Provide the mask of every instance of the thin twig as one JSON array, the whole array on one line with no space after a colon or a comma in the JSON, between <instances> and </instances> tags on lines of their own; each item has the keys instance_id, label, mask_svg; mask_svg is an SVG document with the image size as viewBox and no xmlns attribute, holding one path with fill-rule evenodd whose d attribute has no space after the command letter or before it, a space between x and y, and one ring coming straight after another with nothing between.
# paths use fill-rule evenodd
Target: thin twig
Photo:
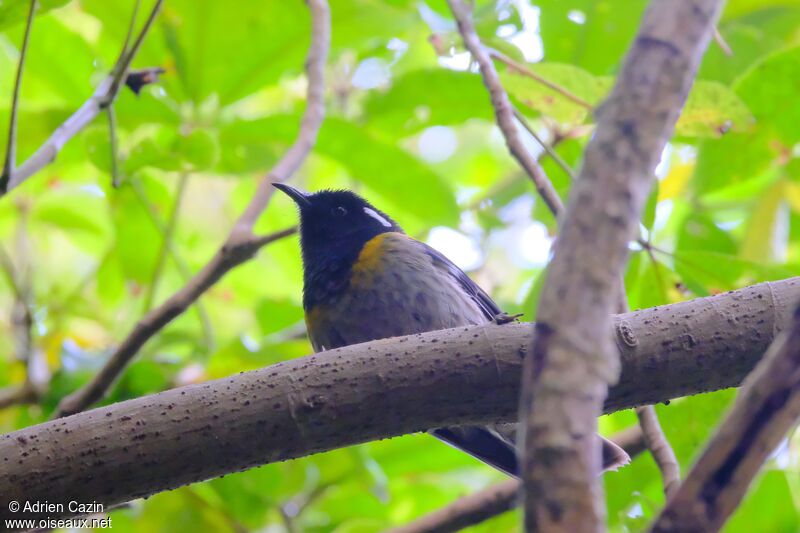
<instances>
[{"instance_id":1,"label":"thin twig","mask_svg":"<svg viewBox=\"0 0 800 533\"><path fill-rule=\"evenodd\" d=\"M0 268L3 272L7 280L7 282L16 299L22 299L23 295L13 262L10 256L1 243L0 245Z\"/></svg>"},{"instance_id":2,"label":"thin twig","mask_svg":"<svg viewBox=\"0 0 800 533\"><path fill-rule=\"evenodd\" d=\"M575 181L575 174L573 170L558 154L555 149L555 143L551 144L544 141L532 127L527 120L527 119L518 109L514 108L513 110L515 118L524 128L542 147L547 155L562 169L570 180L571 181Z\"/></svg>"},{"instance_id":3,"label":"thin twig","mask_svg":"<svg viewBox=\"0 0 800 533\"><path fill-rule=\"evenodd\" d=\"M27 17L17 70L13 91L10 112L9 129L6 155L2 171L0 174L0 194L4 193L7 189L16 165L17 135L17 122L21 84L25 63L30 35L37 1L31 0Z\"/></svg>"},{"instance_id":4,"label":"thin twig","mask_svg":"<svg viewBox=\"0 0 800 533\"><path fill-rule=\"evenodd\" d=\"M26 380L25 382L17 386L0 389L0 410L15 405L31 404L35 403L39 400L39 396L36 392L30 385L30 383Z\"/></svg>"},{"instance_id":5,"label":"thin twig","mask_svg":"<svg viewBox=\"0 0 800 533\"><path fill-rule=\"evenodd\" d=\"M113 103L118 94L122 79L127 81L129 74L129 66L151 27L161 7L163 0L157 0L152 9L145 24L137 36L135 41L128 51L122 54L109 75L98 85L90 98L51 134L49 138L19 167L12 171L6 187L0 187L0 196L19 185L53 161L66 143L91 122L104 109ZM159 68L151 68L136 74L138 84L156 81Z\"/></svg>"},{"instance_id":6,"label":"thin twig","mask_svg":"<svg viewBox=\"0 0 800 533\"><path fill-rule=\"evenodd\" d=\"M450 8L456 20L465 45L479 66L483 81L488 89L498 125L505 138L509 150L531 179L540 195L551 211L557 218L563 210L562 202L540 165L525 147L520 138L516 127L511 103L502 85L489 53L482 45L472 22L470 8L461 0L447 0Z\"/></svg>"},{"instance_id":7,"label":"thin twig","mask_svg":"<svg viewBox=\"0 0 800 533\"><path fill-rule=\"evenodd\" d=\"M162 244L158 253L156 263L149 286L144 298L143 310L146 314L152 307L153 300L166 262L166 258L170 249L173 245L173 237L177 224L178 216L189 176L188 172L181 172L179 177L177 186L174 195L174 200L164 228Z\"/></svg>"},{"instance_id":8,"label":"thin twig","mask_svg":"<svg viewBox=\"0 0 800 533\"><path fill-rule=\"evenodd\" d=\"M205 266L182 288L140 320L132 331L118 347L103 367L88 384L61 400L54 416L63 416L81 411L103 397L107 391L144 344L165 326L182 313L201 295L233 268L253 257L261 247L280 238L293 234L296 230L292 228L270 235L258 236L253 233L253 226L268 204L274 189L270 183L285 181L299 168L313 148L325 114L325 90L324 75L330 44L330 14L327 0L307 0L311 14L311 42L306 61L307 86L306 107L297 138L278 163L260 182L252 199L238 219L222 246Z\"/></svg>"},{"instance_id":9,"label":"thin twig","mask_svg":"<svg viewBox=\"0 0 800 533\"><path fill-rule=\"evenodd\" d=\"M33 290L31 286L31 276L27 267L30 263L27 259L28 242L26 209L21 207L22 214L17 230L17 242L18 266L15 266L6 250L0 245L0 265L6 276L14 294L14 299L11 315L11 321L14 344L15 359L25 364L25 378L23 384L0 391L0 409L13 405L35 403L40 399L46 388L50 378L42 352L35 348L33 336L34 321L33 312Z\"/></svg>"},{"instance_id":10,"label":"thin twig","mask_svg":"<svg viewBox=\"0 0 800 533\"><path fill-rule=\"evenodd\" d=\"M125 39L124 39L120 54L115 64L120 64L123 58L127 52L133 33L135 27L135 23L138 13L139 7L140 9L141 0L135 0L131 16L129 20L129 24L127 30Z\"/></svg>"},{"instance_id":11,"label":"thin twig","mask_svg":"<svg viewBox=\"0 0 800 533\"><path fill-rule=\"evenodd\" d=\"M164 222L148 198L140 180L133 178L130 182L133 190L138 199L145 209L150 219L162 235L166 235L168 231L168 223ZM214 328L202 299L197 299L192 305L196 309L203 336L204 344L207 352L213 351L215 344ZM177 249L172 238L162 242L169 254L184 282L188 283L192 277L192 272ZM143 312L147 313L150 309L149 305Z\"/></svg>"},{"instance_id":12,"label":"thin twig","mask_svg":"<svg viewBox=\"0 0 800 533\"><path fill-rule=\"evenodd\" d=\"M731 48L720 32L716 25L713 30L713 39L723 52L726 56L733 56L733 52Z\"/></svg>"},{"instance_id":13,"label":"thin twig","mask_svg":"<svg viewBox=\"0 0 800 533\"><path fill-rule=\"evenodd\" d=\"M106 113L108 121L110 145L110 155L111 159L110 163L111 167L112 185L113 188L118 188L121 182L119 170L119 160L118 137L116 120L116 116L113 104L106 106Z\"/></svg>"},{"instance_id":14,"label":"thin twig","mask_svg":"<svg viewBox=\"0 0 800 533\"><path fill-rule=\"evenodd\" d=\"M563 87L548 80L537 74L528 67L517 62L497 50L489 49L488 53L492 58L496 59L505 64L509 67L547 87L557 93L580 106L590 111L594 109L592 105L569 91Z\"/></svg>"},{"instance_id":15,"label":"thin twig","mask_svg":"<svg viewBox=\"0 0 800 533\"><path fill-rule=\"evenodd\" d=\"M123 49L124 51L115 65L110 76L111 80L108 91L104 97L99 102L100 107L103 108L113 103L119 91L120 86L127 75L129 67L140 48L147 34L151 28L160 10L164 0L156 0L144 25L137 35L135 40L129 49L127 49L129 36L126 37ZM138 9L138 4L135 8L131 21L131 28Z\"/></svg>"},{"instance_id":16,"label":"thin twig","mask_svg":"<svg viewBox=\"0 0 800 533\"><path fill-rule=\"evenodd\" d=\"M665 496L668 500L680 487L680 467L674 452L661 427L654 406L648 405L636 408L636 412L647 446L661 473Z\"/></svg>"}]
</instances>

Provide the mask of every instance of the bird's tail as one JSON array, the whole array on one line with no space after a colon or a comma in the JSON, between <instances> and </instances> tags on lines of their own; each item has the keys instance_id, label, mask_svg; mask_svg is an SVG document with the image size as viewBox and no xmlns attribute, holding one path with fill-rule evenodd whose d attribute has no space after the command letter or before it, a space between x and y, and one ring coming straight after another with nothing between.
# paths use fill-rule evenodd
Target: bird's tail
<instances>
[{"instance_id":1,"label":"bird's tail","mask_svg":"<svg viewBox=\"0 0 800 533\"><path fill-rule=\"evenodd\" d=\"M461 427L438 428L430 431L431 434L448 444L469 454L481 461L513 477L518 477L518 462L513 441L509 442L498 433L486 427L474 426L464 426Z\"/></svg>"},{"instance_id":2,"label":"bird's tail","mask_svg":"<svg viewBox=\"0 0 800 533\"><path fill-rule=\"evenodd\" d=\"M516 435L515 424L506 424L493 429L488 427L472 426L440 428L429 431L435 437L471 455L481 461L513 477L519 477L519 465L514 443ZM626 451L616 444L601 436L597 437L601 439L602 451L602 465L603 471L614 471L630 462L630 457Z\"/></svg>"}]
</instances>

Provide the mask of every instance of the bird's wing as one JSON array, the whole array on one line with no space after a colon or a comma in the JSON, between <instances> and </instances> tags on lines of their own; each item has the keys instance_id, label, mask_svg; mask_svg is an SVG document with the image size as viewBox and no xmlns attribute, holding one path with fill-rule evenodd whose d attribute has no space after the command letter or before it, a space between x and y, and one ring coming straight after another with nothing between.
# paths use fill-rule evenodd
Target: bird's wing
<instances>
[{"instance_id":1,"label":"bird's wing","mask_svg":"<svg viewBox=\"0 0 800 533\"><path fill-rule=\"evenodd\" d=\"M476 303L486 317L488 321L494 320L497 316L503 313L499 307L486 292L482 289L457 266L453 263L445 256L433 248L424 243L418 242L425 252L433 261L434 265L444 271L449 275L454 278L465 291Z\"/></svg>"}]
</instances>

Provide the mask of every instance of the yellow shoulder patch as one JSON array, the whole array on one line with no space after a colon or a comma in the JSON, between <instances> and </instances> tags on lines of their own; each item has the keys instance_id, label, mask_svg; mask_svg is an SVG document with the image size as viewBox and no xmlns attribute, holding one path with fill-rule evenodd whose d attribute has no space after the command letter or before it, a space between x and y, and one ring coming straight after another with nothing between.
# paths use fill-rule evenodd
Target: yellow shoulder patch
<instances>
[{"instance_id":1,"label":"yellow shoulder patch","mask_svg":"<svg viewBox=\"0 0 800 533\"><path fill-rule=\"evenodd\" d=\"M382 266L385 240L389 237L399 235L395 232L385 232L374 237L365 243L357 259L352 266L352 275L369 275L379 270Z\"/></svg>"}]
</instances>

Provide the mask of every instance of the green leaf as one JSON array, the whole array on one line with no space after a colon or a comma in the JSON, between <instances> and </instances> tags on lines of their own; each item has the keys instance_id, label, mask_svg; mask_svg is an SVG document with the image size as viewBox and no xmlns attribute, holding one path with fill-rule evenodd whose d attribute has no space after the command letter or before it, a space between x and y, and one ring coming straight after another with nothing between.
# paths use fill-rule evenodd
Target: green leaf
<instances>
[{"instance_id":1,"label":"green leaf","mask_svg":"<svg viewBox=\"0 0 800 533\"><path fill-rule=\"evenodd\" d=\"M194 146L192 142L184 143L176 132L174 127L168 126L158 126L150 134L140 140L133 146L124 162L125 173L130 175L144 168L152 167L163 170L174 171L182 169L182 158L189 157L203 158L208 156L201 153L192 153L197 150L196 142ZM203 139L196 139L202 143ZM181 149L186 150L181 153Z\"/></svg>"},{"instance_id":2,"label":"green leaf","mask_svg":"<svg viewBox=\"0 0 800 533\"><path fill-rule=\"evenodd\" d=\"M693 188L701 195L735 184L745 182L757 176L766 170L776 155L771 145L773 138L765 132L758 130L752 133L730 133L718 139L710 139L700 143L694 174L691 181Z\"/></svg>"},{"instance_id":3,"label":"green leaf","mask_svg":"<svg viewBox=\"0 0 800 533\"><path fill-rule=\"evenodd\" d=\"M125 295L125 277L117 255L112 253L104 260L97 271L96 290L98 296L101 302L107 305L118 304Z\"/></svg>"},{"instance_id":4,"label":"green leaf","mask_svg":"<svg viewBox=\"0 0 800 533\"><path fill-rule=\"evenodd\" d=\"M535 321L537 315L539 299L543 288L546 275L546 273L543 268L536 277L524 300L523 306L521 312L525 313L525 320Z\"/></svg>"},{"instance_id":5,"label":"green leaf","mask_svg":"<svg viewBox=\"0 0 800 533\"><path fill-rule=\"evenodd\" d=\"M53 13L36 18L32 32L25 69L24 97L26 106L34 103L63 105L75 109L91 96L94 89L93 84L99 82L93 76L96 72L93 62L95 55L83 35L70 28Z\"/></svg>"},{"instance_id":6,"label":"green leaf","mask_svg":"<svg viewBox=\"0 0 800 533\"><path fill-rule=\"evenodd\" d=\"M690 290L699 296L706 296L720 292L737 288L740 279L751 264L733 255L723 253L706 251L699 250L683 250L674 252L674 261L676 270L682 281Z\"/></svg>"},{"instance_id":7,"label":"green leaf","mask_svg":"<svg viewBox=\"0 0 800 533\"><path fill-rule=\"evenodd\" d=\"M778 181L766 190L757 200L750 214L740 252L742 258L755 262L768 262L775 257L775 227L780 208L785 199L785 185L783 181Z\"/></svg>"},{"instance_id":8,"label":"green leaf","mask_svg":"<svg viewBox=\"0 0 800 533\"><path fill-rule=\"evenodd\" d=\"M126 278L141 282L149 281L152 276L161 243L161 234L136 196L130 185L123 185L117 192L113 201L114 206L113 213L114 226L116 231L116 252Z\"/></svg>"},{"instance_id":9,"label":"green leaf","mask_svg":"<svg viewBox=\"0 0 800 533\"><path fill-rule=\"evenodd\" d=\"M517 100L529 108L551 117L562 123L573 124L582 123L589 113L588 109L538 81L513 69L507 68L500 72L500 78L504 87ZM595 77L587 71L573 65L556 63L525 64L529 69L546 80L562 88L591 105L598 103L608 90L607 83Z\"/></svg>"},{"instance_id":10,"label":"green leaf","mask_svg":"<svg viewBox=\"0 0 800 533\"><path fill-rule=\"evenodd\" d=\"M747 107L739 97L729 88L721 83L706 81L697 81L691 91L675 128L676 135L692 137L717 137L726 133L730 130L743 131L751 124L753 119Z\"/></svg>"},{"instance_id":11,"label":"green leaf","mask_svg":"<svg viewBox=\"0 0 800 533\"><path fill-rule=\"evenodd\" d=\"M84 232L97 236L106 236L106 214L101 197L84 191L63 191L45 195L36 202L32 215L34 220L51 225L66 232Z\"/></svg>"},{"instance_id":12,"label":"green leaf","mask_svg":"<svg viewBox=\"0 0 800 533\"><path fill-rule=\"evenodd\" d=\"M647 2L643 0L574 0L567 2L560 0L538 0L535 5L540 9L539 26L546 61L569 63L598 75L608 75L614 72L632 40ZM574 22L575 14L584 19L582 23Z\"/></svg>"},{"instance_id":13,"label":"green leaf","mask_svg":"<svg viewBox=\"0 0 800 533\"><path fill-rule=\"evenodd\" d=\"M220 149L216 137L207 130L201 129L195 129L186 136L178 136L175 143L174 148L176 155L180 157L196 171L205 170L213 166L219 158Z\"/></svg>"},{"instance_id":14,"label":"green leaf","mask_svg":"<svg viewBox=\"0 0 800 533\"><path fill-rule=\"evenodd\" d=\"M795 100L800 89L800 46L772 54L756 64L735 84L736 91L752 112L757 120L775 131L784 143L791 144L800 141L800 107L789 104Z\"/></svg>"},{"instance_id":15,"label":"green leaf","mask_svg":"<svg viewBox=\"0 0 800 533\"><path fill-rule=\"evenodd\" d=\"M389 89L384 92L373 91L366 100L364 113L372 126L399 137L410 135L432 125L457 125L471 119L493 120L494 116L487 91L481 81L480 76L474 73L453 71L439 68L430 70L415 70L395 79Z\"/></svg>"},{"instance_id":16,"label":"green leaf","mask_svg":"<svg viewBox=\"0 0 800 533\"><path fill-rule=\"evenodd\" d=\"M260 327L263 334L270 334L284 329L288 327L302 322L304 315L302 307L295 302L286 300L262 300L258 305L256 309L256 316Z\"/></svg>"},{"instance_id":17,"label":"green leaf","mask_svg":"<svg viewBox=\"0 0 800 533\"><path fill-rule=\"evenodd\" d=\"M22 23L26 20L31 0L4 0L0 5L0 30ZM67 5L71 0L38 0L35 15L39 16L52 9Z\"/></svg>"},{"instance_id":18,"label":"green leaf","mask_svg":"<svg viewBox=\"0 0 800 533\"><path fill-rule=\"evenodd\" d=\"M359 181L380 195L384 201L406 211L417 210L429 225L442 224L455 224L458 219L458 208L453 194L446 181L425 164L398 146L381 140L371 134L369 130L342 119L332 117L324 121L313 153L333 159L343 166L354 180ZM288 144L295 139L300 117L293 115L275 115L261 120L234 122L223 128L220 134L222 144L250 143L254 139L259 139L263 142L271 140Z\"/></svg>"},{"instance_id":19,"label":"green leaf","mask_svg":"<svg viewBox=\"0 0 800 533\"><path fill-rule=\"evenodd\" d=\"M89 161L104 173L109 173L111 169L111 148L109 128L98 125L88 128L83 132L82 136L85 148Z\"/></svg>"},{"instance_id":20,"label":"green leaf","mask_svg":"<svg viewBox=\"0 0 800 533\"><path fill-rule=\"evenodd\" d=\"M796 33L800 20L800 8L795 0L764 1L754 0L755 9L751 12L739 12L732 16L738 10L733 6L738 2L727 2L723 21L717 27L733 53L729 55L719 46L712 44L708 47L698 74L699 79L715 80L728 84L732 82L751 65L771 52L796 44Z\"/></svg>"},{"instance_id":21,"label":"green leaf","mask_svg":"<svg viewBox=\"0 0 800 533\"><path fill-rule=\"evenodd\" d=\"M650 256L645 255L641 258L640 272L634 287L628 287L628 298L632 309L643 309L673 302L674 289L677 279L676 274L665 264L659 261L654 261Z\"/></svg>"},{"instance_id":22,"label":"green leaf","mask_svg":"<svg viewBox=\"0 0 800 533\"><path fill-rule=\"evenodd\" d=\"M659 194L659 187L660 189L659 181L656 180L648 197L642 216L642 223L648 231L652 230L655 220Z\"/></svg>"},{"instance_id":23,"label":"green leaf","mask_svg":"<svg viewBox=\"0 0 800 533\"><path fill-rule=\"evenodd\" d=\"M796 531L800 525L800 517L790 482L788 476L797 476L796 471L783 471L768 468L755 479L750 490L740 506L736 510L724 530L729 533L747 533L753 530L753 525L758 524L759 531L766 531L782 532ZM795 466L788 467L793 470Z\"/></svg>"},{"instance_id":24,"label":"green leaf","mask_svg":"<svg viewBox=\"0 0 800 533\"><path fill-rule=\"evenodd\" d=\"M707 252L716 252L731 255L736 255L738 248L736 243L729 233L719 227L713 218L706 213L691 210L687 215L678 229L675 251L694 250L703 250Z\"/></svg>"}]
</instances>

